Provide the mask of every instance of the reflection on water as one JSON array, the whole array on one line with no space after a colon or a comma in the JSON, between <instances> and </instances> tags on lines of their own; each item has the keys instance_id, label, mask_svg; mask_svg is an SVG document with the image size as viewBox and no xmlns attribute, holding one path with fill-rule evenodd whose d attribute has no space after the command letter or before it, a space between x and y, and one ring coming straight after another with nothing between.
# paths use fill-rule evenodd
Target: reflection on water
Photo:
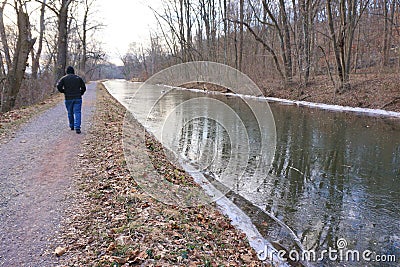
<instances>
[{"instance_id":1,"label":"reflection on water","mask_svg":"<svg viewBox=\"0 0 400 267\"><path fill-rule=\"evenodd\" d=\"M277 144L272 167L260 152L260 140L265 133L259 129L254 117L245 102L239 98L228 98L224 96L207 95L224 103L233 109L240 117L228 115L224 112L211 111L218 114L218 118L208 119L205 111L211 108L203 105L182 105L175 113L175 131L172 136L163 136L159 129L152 127L169 116L172 109L185 101L206 96L200 93L176 90L167 93L160 98L160 87L142 93L136 98L133 112L145 122L147 128L151 129L160 137L170 139L171 146L176 146L181 156L196 166L203 172L212 176L233 192L240 195L258 207L273 215L292 229L305 248L320 251L329 247L335 248L338 238L345 238L348 243L348 248L361 251L370 250L380 254L398 254L400 246L400 208L398 204L400 199L400 122L393 119L362 116L275 104L270 104L275 119ZM137 85L112 81L107 84L113 95L126 101L135 91ZM146 100L161 98L150 114L142 114L140 109L146 105ZM264 234L271 239L279 239L272 226L262 228ZM247 131L242 131L242 123ZM255 223L263 226L263 221ZM255 101L262 105L266 103Z\"/></svg>"},{"instance_id":2,"label":"reflection on water","mask_svg":"<svg viewBox=\"0 0 400 267\"><path fill-rule=\"evenodd\" d=\"M278 105L271 106L276 122L278 143L272 170L275 186L268 196L269 202L268 209L286 222L300 237L307 248L318 248L334 247L338 238L345 238L351 248L361 251L368 249L381 253L398 253L400 246L399 228L400 209L398 204L400 199L400 122L386 119L323 111Z\"/></svg>"}]
</instances>

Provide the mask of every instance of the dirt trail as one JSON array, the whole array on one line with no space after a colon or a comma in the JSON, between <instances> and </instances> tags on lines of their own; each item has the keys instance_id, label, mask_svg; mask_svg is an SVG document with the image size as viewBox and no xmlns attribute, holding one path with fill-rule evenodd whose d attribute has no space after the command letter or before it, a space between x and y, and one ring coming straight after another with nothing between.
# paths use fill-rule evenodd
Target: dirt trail
<instances>
[{"instance_id":1,"label":"dirt trail","mask_svg":"<svg viewBox=\"0 0 400 267\"><path fill-rule=\"evenodd\" d=\"M95 104L96 92L96 83L90 83L87 92L83 97L82 120L82 134L79 135L69 129L65 107L63 102L33 118L20 129L10 141L0 146L0 257L0 266L53 266L58 264L58 260L52 253L58 244L57 236L65 207L70 203L67 193L73 186L73 169L78 159L82 142L90 126Z\"/></svg>"}]
</instances>

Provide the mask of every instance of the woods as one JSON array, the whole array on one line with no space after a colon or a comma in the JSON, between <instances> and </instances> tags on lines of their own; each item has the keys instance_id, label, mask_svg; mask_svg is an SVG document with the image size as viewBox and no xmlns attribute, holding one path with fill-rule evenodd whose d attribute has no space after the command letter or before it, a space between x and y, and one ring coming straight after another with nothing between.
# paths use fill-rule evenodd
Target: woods
<instances>
[{"instance_id":1,"label":"woods","mask_svg":"<svg viewBox=\"0 0 400 267\"><path fill-rule=\"evenodd\" d=\"M94 34L95 30L103 26L93 14L96 10L96 0L75 1L71 0L23 0L9 1L5 0L0 3L0 35L1 39L0 54L0 77L1 99L1 112L6 112L17 106L25 106L41 100L54 91L54 83L65 74L65 68L68 64L76 66L78 73L84 77L91 78L99 64L105 62L105 54L99 45Z\"/></svg>"},{"instance_id":2,"label":"woods","mask_svg":"<svg viewBox=\"0 0 400 267\"><path fill-rule=\"evenodd\" d=\"M62 76L67 65L74 65L81 76L92 79L123 76L127 79L137 79L144 80L158 71L175 64L197 60L207 60L226 64L246 73L261 87L265 95L286 97L277 93L283 89L296 90L298 97L317 94L306 90L314 86L313 92L322 86L328 87L333 97L353 90L355 80L362 80L355 74L396 74L400 68L400 51L399 0L276 0L160 0L162 6L151 8L157 21L156 30L149 32L149 41L138 40L119 56L123 65L120 69L107 61L108 55L101 46L101 33L96 35L104 26L96 13L99 5L98 0L2 0L0 4L0 79L2 111L36 102L52 92L55 81Z\"/></svg>"},{"instance_id":3,"label":"woods","mask_svg":"<svg viewBox=\"0 0 400 267\"><path fill-rule=\"evenodd\" d=\"M400 67L400 53L399 0L293 0L289 1L255 0L164 0L162 10L153 10L159 25L159 32L155 38L163 40L163 52L155 59L151 47L144 53L137 54L140 62L148 68L149 63L158 70L174 64L195 60L207 60L225 63L246 73L259 84L272 83L287 86L307 87L312 80L322 77L326 78L334 89L334 93L342 93L352 89L352 73L396 73ZM145 79L148 73L143 71Z\"/></svg>"}]
</instances>

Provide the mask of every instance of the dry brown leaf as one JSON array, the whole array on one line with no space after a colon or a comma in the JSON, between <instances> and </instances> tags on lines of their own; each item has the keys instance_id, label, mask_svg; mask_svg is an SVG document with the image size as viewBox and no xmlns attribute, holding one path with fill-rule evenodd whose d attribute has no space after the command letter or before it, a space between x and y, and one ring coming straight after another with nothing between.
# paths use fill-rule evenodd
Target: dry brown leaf
<instances>
[{"instance_id":1,"label":"dry brown leaf","mask_svg":"<svg viewBox=\"0 0 400 267\"><path fill-rule=\"evenodd\" d=\"M58 257L59 257L66 253L67 249L66 247L57 247L54 252L54 254Z\"/></svg>"}]
</instances>

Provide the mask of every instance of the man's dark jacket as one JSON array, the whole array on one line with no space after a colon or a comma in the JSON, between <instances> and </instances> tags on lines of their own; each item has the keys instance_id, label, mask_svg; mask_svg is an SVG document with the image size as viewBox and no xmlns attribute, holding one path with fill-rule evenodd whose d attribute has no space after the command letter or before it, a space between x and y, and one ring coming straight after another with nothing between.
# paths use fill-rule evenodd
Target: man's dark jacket
<instances>
[{"instance_id":1,"label":"man's dark jacket","mask_svg":"<svg viewBox=\"0 0 400 267\"><path fill-rule=\"evenodd\" d=\"M74 74L74 71L72 67L67 69L67 75L61 78L57 84L57 87L58 91L65 94L65 98L66 100L77 99L81 99L86 90L86 87L84 82L82 78L77 75Z\"/></svg>"}]
</instances>

